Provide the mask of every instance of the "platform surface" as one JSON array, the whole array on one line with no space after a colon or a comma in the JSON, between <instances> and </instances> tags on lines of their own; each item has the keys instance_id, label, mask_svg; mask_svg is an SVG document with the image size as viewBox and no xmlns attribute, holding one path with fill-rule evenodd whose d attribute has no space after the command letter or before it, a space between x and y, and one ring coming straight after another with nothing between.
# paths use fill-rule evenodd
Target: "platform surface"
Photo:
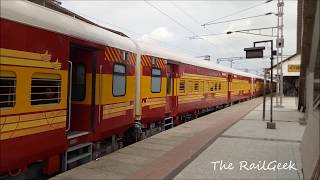
<instances>
[{"instance_id":1,"label":"platform surface","mask_svg":"<svg viewBox=\"0 0 320 180\"><path fill-rule=\"evenodd\" d=\"M260 105L248 114L226 131L211 145L178 174L174 179L269 179L302 179L300 152L300 143L304 132L305 126L300 125L298 121L304 115L297 111L296 102L296 98L285 98L283 102L284 108L274 108L273 119L276 124L276 130L266 129L266 122L262 120L262 105ZM295 163L295 169L287 170L260 170L253 169L248 171L243 168L240 170L240 161L246 161L248 164L253 163L257 164L264 161L268 163L275 160L278 163ZM230 170L221 170L217 163L215 170L213 162L220 161L227 163L233 163L234 169ZM269 120L269 111L266 111L266 120ZM265 109L269 110L270 104L268 101Z\"/></svg>"},{"instance_id":2,"label":"platform surface","mask_svg":"<svg viewBox=\"0 0 320 180\"><path fill-rule=\"evenodd\" d=\"M258 98L249 101L243 102L201 117L178 126L126 147L110 154L66 172L53 177L52 179L73 179L77 180L82 179L156 179L173 178L211 144L228 128L245 116L262 102L262 98ZM188 177L183 173L178 175L178 178Z\"/></svg>"}]
</instances>

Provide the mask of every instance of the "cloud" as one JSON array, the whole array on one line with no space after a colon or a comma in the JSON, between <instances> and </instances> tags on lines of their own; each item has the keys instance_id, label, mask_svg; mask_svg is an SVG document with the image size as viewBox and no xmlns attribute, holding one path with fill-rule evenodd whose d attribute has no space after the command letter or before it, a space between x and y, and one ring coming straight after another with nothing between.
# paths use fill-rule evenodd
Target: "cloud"
<instances>
[{"instance_id":1,"label":"cloud","mask_svg":"<svg viewBox=\"0 0 320 180\"><path fill-rule=\"evenodd\" d=\"M144 34L140 39L141 41L148 42L160 41L163 42L169 42L174 40L174 34L168 31L169 30L165 27L159 27L147 34Z\"/></svg>"}]
</instances>

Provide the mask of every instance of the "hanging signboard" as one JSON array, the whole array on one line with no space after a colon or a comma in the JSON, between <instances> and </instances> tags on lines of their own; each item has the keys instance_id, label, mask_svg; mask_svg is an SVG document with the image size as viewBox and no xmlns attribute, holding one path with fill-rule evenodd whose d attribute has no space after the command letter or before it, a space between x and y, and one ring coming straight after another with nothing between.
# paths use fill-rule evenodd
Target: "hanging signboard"
<instances>
[{"instance_id":1,"label":"hanging signboard","mask_svg":"<svg viewBox=\"0 0 320 180\"><path fill-rule=\"evenodd\" d=\"M251 48L244 48L244 51L246 51L246 57L247 59L252 58L263 58L263 49L264 51L265 47L253 47Z\"/></svg>"}]
</instances>

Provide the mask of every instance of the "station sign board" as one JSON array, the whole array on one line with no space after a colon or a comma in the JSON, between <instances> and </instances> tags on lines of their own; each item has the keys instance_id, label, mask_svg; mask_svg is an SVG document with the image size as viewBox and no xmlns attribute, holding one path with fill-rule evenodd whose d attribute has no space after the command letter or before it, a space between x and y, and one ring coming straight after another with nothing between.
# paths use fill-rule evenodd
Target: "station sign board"
<instances>
[{"instance_id":1,"label":"station sign board","mask_svg":"<svg viewBox=\"0 0 320 180\"><path fill-rule=\"evenodd\" d=\"M298 64L289 64L288 67L288 72L300 72L300 65Z\"/></svg>"},{"instance_id":2,"label":"station sign board","mask_svg":"<svg viewBox=\"0 0 320 180\"><path fill-rule=\"evenodd\" d=\"M263 49L264 51L265 47L253 47L251 48L244 48L244 51L246 51L246 57L247 59L254 58L263 58Z\"/></svg>"}]
</instances>

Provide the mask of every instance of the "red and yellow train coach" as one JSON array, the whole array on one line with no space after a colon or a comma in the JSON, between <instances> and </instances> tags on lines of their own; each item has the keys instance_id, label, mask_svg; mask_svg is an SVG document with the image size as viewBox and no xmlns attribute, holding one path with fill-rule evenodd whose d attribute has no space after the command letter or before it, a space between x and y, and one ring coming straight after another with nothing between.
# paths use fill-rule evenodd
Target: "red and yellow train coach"
<instances>
[{"instance_id":1,"label":"red and yellow train coach","mask_svg":"<svg viewBox=\"0 0 320 180\"><path fill-rule=\"evenodd\" d=\"M3 173L7 169L25 168L26 164L34 162L40 159L46 159L51 163L45 166L48 171L50 171L50 165L57 165L57 155L67 147L65 136L65 132L67 112L67 83L68 75L66 58L68 57L64 41L66 37L63 35L48 32L22 24L1 18L1 84L1 100L0 104L1 108L1 163L0 172ZM37 38L33 38L32 34L37 34Z\"/></svg>"},{"instance_id":2,"label":"red and yellow train coach","mask_svg":"<svg viewBox=\"0 0 320 180\"><path fill-rule=\"evenodd\" d=\"M130 39L115 34L98 27L26 1L7 1L1 3L1 23L0 96L1 128L0 135L0 176L9 176L24 175L28 170L49 175L65 170L77 165L80 160L91 160L95 155L91 152L101 150L100 145L108 142L110 137L121 138L127 130L133 126L135 116L134 111L136 73L135 72L136 61L135 46Z\"/></svg>"},{"instance_id":3,"label":"red and yellow train coach","mask_svg":"<svg viewBox=\"0 0 320 180\"><path fill-rule=\"evenodd\" d=\"M253 81L252 77L245 76L236 74L232 74L229 79L230 85L230 100L231 102L238 101L244 99L250 98L253 94Z\"/></svg>"},{"instance_id":4,"label":"red and yellow train coach","mask_svg":"<svg viewBox=\"0 0 320 180\"><path fill-rule=\"evenodd\" d=\"M167 97L166 82L167 72L166 61L162 58L145 54L141 58L141 106L142 112L141 121L143 128L158 127L162 127L162 121L165 117L168 112L167 105L166 107L167 102L166 95Z\"/></svg>"},{"instance_id":5,"label":"red and yellow train coach","mask_svg":"<svg viewBox=\"0 0 320 180\"><path fill-rule=\"evenodd\" d=\"M206 68L193 65L189 64L180 64L178 67L178 73L179 75L177 79L177 110L176 115L182 117L199 114L205 110L212 107L216 107L221 105L228 104L228 77L227 73L214 69Z\"/></svg>"},{"instance_id":6,"label":"red and yellow train coach","mask_svg":"<svg viewBox=\"0 0 320 180\"><path fill-rule=\"evenodd\" d=\"M0 102L0 151L0 177L22 176L28 178L39 178L35 176L28 176L26 172L32 172L37 175L50 175L69 169L106 153L108 147L116 148L117 142L131 142L140 138L142 133L149 134L150 130L163 130L164 126L182 123L180 119L190 115L194 117L213 108L225 105L248 98L261 93L261 81L255 80L254 76L187 56L171 53L167 50L136 43L130 39L66 15L26 1L4 1L1 5L1 17Z\"/></svg>"},{"instance_id":7,"label":"red and yellow train coach","mask_svg":"<svg viewBox=\"0 0 320 180\"><path fill-rule=\"evenodd\" d=\"M259 83L260 77L247 73L224 67L192 57L179 54L166 49L156 48L149 45L141 44L143 51L151 56L158 56L159 59L163 58L167 64L167 78L161 81L165 80L164 84L168 84L166 88L167 92L166 100L162 101L162 103L166 102L167 110L161 110L154 114L154 119L163 120L163 117L172 117L176 125L185 121L186 118L192 119L198 115L216 108L251 98L252 96L260 95L261 87ZM149 92L151 86L145 82L146 86L142 83L142 87L146 87ZM166 95L161 93L157 95L162 99ZM142 99L143 103L149 97L153 97L150 93L149 96ZM147 72L151 72L151 67L145 67ZM153 111L145 111L148 113L153 113ZM146 82L153 82L149 80Z\"/></svg>"},{"instance_id":8,"label":"red and yellow train coach","mask_svg":"<svg viewBox=\"0 0 320 180\"><path fill-rule=\"evenodd\" d=\"M254 97L258 97L263 95L263 85L264 87L263 83L263 79L261 77L258 77L254 78Z\"/></svg>"}]
</instances>

